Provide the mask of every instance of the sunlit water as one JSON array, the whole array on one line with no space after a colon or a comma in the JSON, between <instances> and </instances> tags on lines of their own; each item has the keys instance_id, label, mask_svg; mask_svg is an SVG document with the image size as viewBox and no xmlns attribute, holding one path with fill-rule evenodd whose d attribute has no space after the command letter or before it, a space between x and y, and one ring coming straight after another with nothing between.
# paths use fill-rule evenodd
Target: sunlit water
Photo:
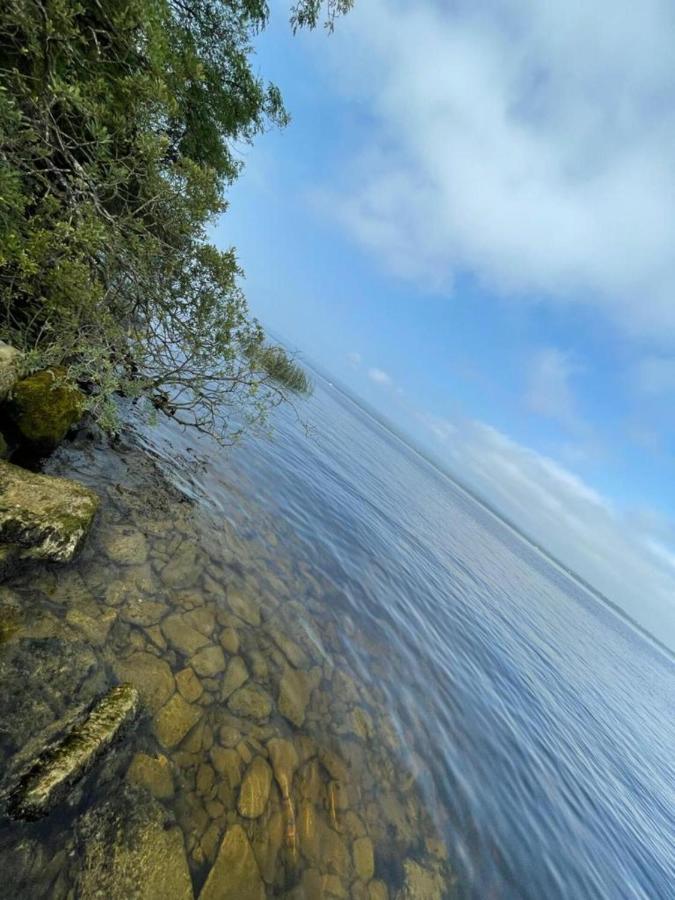
<instances>
[{"instance_id":1,"label":"sunlit water","mask_svg":"<svg viewBox=\"0 0 675 900\"><path fill-rule=\"evenodd\" d=\"M444 897L499 898L669 898L675 896L675 668L670 660L465 493L334 389L320 387L300 412L311 428L307 436L290 410L278 412L273 438L251 438L227 452L165 424L115 452L85 443L65 450L49 466L93 485L105 498L94 535L80 561L66 568L31 570L11 583L17 627L0 647L3 678L21 698L4 702L0 750L7 758L72 704L88 702L118 680L141 680L146 714L112 761L99 767L62 807L37 824L4 823L0 836L0 862L10 874L12 896L87 896L96 880L90 845L96 808L131 782L135 805L160 803L169 829L177 823L195 895L219 896L217 861L224 836L242 825L266 896L426 900ZM256 756L273 765L275 776L259 815L242 815L242 781ZM138 753L167 758L173 792L152 801L132 772ZM85 675L43 685L51 663L26 663L44 651ZM149 453L178 491L167 494L142 459ZM291 768L273 762L276 737L291 744ZM177 725L166 712L177 693L189 710ZM194 630L212 650L204 657ZM253 710L244 691L257 692Z\"/></svg>"}]
</instances>

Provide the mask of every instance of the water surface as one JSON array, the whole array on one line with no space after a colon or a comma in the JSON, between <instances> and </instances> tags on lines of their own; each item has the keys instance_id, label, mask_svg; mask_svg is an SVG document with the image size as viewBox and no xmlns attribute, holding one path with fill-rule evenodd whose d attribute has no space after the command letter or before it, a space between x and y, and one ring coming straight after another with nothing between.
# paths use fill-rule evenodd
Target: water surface
<instances>
[{"instance_id":1,"label":"water surface","mask_svg":"<svg viewBox=\"0 0 675 900\"><path fill-rule=\"evenodd\" d=\"M675 668L671 660L500 521L336 390L320 386L301 414L311 427L307 436L289 409L278 412L273 438L250 438L229 452L165 424L140 436L139 441L179 491L166 494L146 468L137 445L112 451L83 444L62 452L50 467L94 485L106 498L96 532L81 561L65 569L34 572L10 586L33 611L3 648L6 669L15 679L25 653L54 640L80 660L89 652L88 676L36 704L0 747L8 757L17 741L74 699L85 700L115 681L137 677L148 655L166 665L144 719L108 781L93 772L84 795L38 826L10 826L0 837L0 852L14 850L18 833L44 850L44 864L27 872L17 866L15 894L57 896L80 886L88 861L85 829L77 824L118 784L128 784L137 754L167 758L174 792L157 801L180 829L196 894L207 882L224 836L238 823L245 828L267 896L344 896L372 898L665 898L673 896L675 820ZM274 777L262 814L241 815L241 782L256 756L272 766L274 739L289 742L296 756L289 779ZM161 724L174 692L200 717L175 744ZM269 700L269 709L250 709L225 687L233 658L241 660L247 686ZM204 659L184 641L188 625L204 635L204 646L222 648ZM197 666L199 698L191 696L185 672ZM65 860L57 858L64 841L70 849ZM24 672L32 698L37 687Z\"/></svg>"}]
</instances>

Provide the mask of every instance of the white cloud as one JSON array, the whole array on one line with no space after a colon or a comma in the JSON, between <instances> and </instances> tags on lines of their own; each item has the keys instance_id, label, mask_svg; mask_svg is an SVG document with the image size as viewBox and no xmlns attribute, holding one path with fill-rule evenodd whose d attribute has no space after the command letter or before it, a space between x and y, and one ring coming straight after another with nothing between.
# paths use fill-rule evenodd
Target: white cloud
<instances>
[{"instance_id":1,"label":"white cloud","mask_svg":"<svg viewBox=\"0 0 675 900\"><path fill-rule=\"evenodd\" d=\"M438 442L445 443L456 433L456 426L446 418L438 416L422 411L415 411L416 417L435 438Z\"/></svg>"},{"instance_id":2,"label":"white cloud","mask_svg":"<svg viewBox=\"0 0 675 900\"><path fill-rule=\"evenodd\" d=\"M567 426L577 427L580 423L570 379L583 370L570 359L569 355L555 348L544 348L535 354L530 364L526 402L530 410L558 421Z\"/></svg>"},{"instance_id":3,"label":"white cloud","mask_svg":"<svg viewBox=\"0 0 675 900\"><path fill-rule=\"evenodd\" d=\"M378 368L370 368L368 371L368 377L377 384L384 386L392 386L393 381L390 375L384 371Z\"/></svg>"},{"instance_id":4,"label":"white cloud","mask_svg":"<svg viewBox=\"0 0 675 900\"><path fill-rule=\"evenodd\" d=\"M342 24L333 46L342 88L369 116L364 146L352 148L359 164L344 166L348 180L330 200L344 224L394 271L447 286L458 272L470 270L499 293L524 293L538 299L599 304L622 328L675 340L675 218L671 213L675 188L675 56L672 52L675 6L668 0L594 0L489 0L460 0L452 4L406 0L369 0L358 5Z\"/></svg>"},{"instance_id":5,"label":"white cloud","mask_svg":"<svg viewBox=\"0 0 675 900\"><path fill-rule=\"evenodd\" d=\"M494 428L475 421L458 424L449 449L454 465L470 483L527 533L663 641L675 649L675 551L665 542L674 535L672 522L665 523L654 513L644 510L638 515L625 515L590 485L557 462L515 442Z\"/></svg>"}]
</instances>

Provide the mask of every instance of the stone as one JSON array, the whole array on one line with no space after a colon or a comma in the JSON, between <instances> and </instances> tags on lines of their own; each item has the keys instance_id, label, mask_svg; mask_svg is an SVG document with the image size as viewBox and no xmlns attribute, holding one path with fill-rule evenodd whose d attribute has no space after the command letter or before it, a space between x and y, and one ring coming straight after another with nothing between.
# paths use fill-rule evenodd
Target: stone
<instances>
[{"instance_id":1,"label":"stone","mask_svg":"<svg viewBox=\"0 0 675 900\"><path fill-rule=\"evenodd\" d=\"M372 880L368 887L369 894L368 895L369 900L389 900L389 894L387 886L383 881L377 880Z\"/></svg>"},{"instance_id":2,"label":"stone","mask_svg":"<svg viewBox=\"0 0 675 900\"><path fill-rule=\"evenodd\" d=\"M225 670L225 660L223 652L219 646L210 645L201 649L191 657L190 664L197 674L203 677L214 677Z\"/></svg>"},{"instance_id":3,"label":"stone","mask_svg":"<svg viewBox=\"0 0 675 900\"><path fill-rule=\"evenodd\" d=\"M99 505L99 499L94 492L72 480L33 473L5 461L0 461L0 549L6 546L18 559L35 559L56 562L70 562L83 544Z\"/></svg>"},{"instance_id":4,"label":"stone","mask_svg":"<svg viewBox=\"0 0 675 900\"><path fill-rule=\"evenodd\" d=\"M355 840L352 846L352 853L354 868L358 878L366 882L373 878L375 869L373 844L369 837L365 836Z\"/></svg>"},{"instance_id":5,"label":"stone","mask_svg":"<svg viewBox=\"0 0 675 900\"><path fill-rule=\"evenodd\" d=\"M412 859L406 859L403 864L404 872L404 883L403 887L396 896L396 900L442 900L444 894L443 881L438 874L424 867Z\"/></svg>"},{"instance_id":6,"label":"stone","mask_svg":"<svg viewBox=\"0 0 675 900\"><path fill-rule=\"evenodd\" d=\"M230 725L222 725L219 731L219 735L220 743L225 747L235 747L241 739L241 734L236 728Z\"/></svg>"},{"instance_id":7,"label":"stone","mask_svg":"<svg viewBox=\"0 0 675 900\"><path fill-rule=\"evenodd\" d=\"M22 356L20 351L3 341L0 341L0 402L4 401L10 393L18 379Z\"/></svg>"},{"instance_id":8,"label":"stone","mask_svg":"<svg viewBox=\"0 0 675 900\"><path fill-rule=\"evenodd\" d=\"M238 634L235 628L231 627L226 627L221 631L220 638L220 642L224 650L231 655L237 654L239 651L240 643Z\"/></svg>"},{"instance_id":9,"label":"stone","mask_svg":"<svg viewBox=\"0 0 675 900\"><path fill-rule=\"evenodd\" d=\"M303 649L296 643L289 638L278 628L274 626L270 626L267 630L277 646L281 651L292 666L304 669L309 667L310 661Z\"/></svg>"},{"instance_id":10,"label":"stone","mask_svg":"<svg viewBox=\"0 0 675 900\"><path fill-rule=\"evenodd\" d=\"M177 689L188 703L193 703L198 700L203 693L203 688L201 683L192 668L186 667L177 673L175 677Z\"/></svg>"},{"instance_id":11,"label":"stone","mask_svg":"<svg viewBox=\"0 0 675 900\"><path fill-rule=\"evenodd\" d=\"M241 758L235 749L231 748L224 748L217 745L211 748L210 757L215 770L221 775L231 788L235 788L241 783Z\"/></svg>"},{"instance_id":12,"label":"stone","mask_svg":"<svg viewBox=\"0 0 675 900\"><path fill-rule=\"evenodd\" d=\"M184 621L192 627L199 631L207 637L210 638L215 628L216 622L214 612L206 607L202 606L185 613L183 617Z\"/></svg>"},{"instance_id":13,"label":"stone","mask_svg":"<svg viewBox=\"0 0 675 900\"><path fill-rule=\"evenodd\" d=\"M106 642L110 629L117 617L117 613L113 610L103 609L95 616L88 615L79 609L70 609L66 614L66 622L73 627L77 628L87 639L90 643L101 646Z\"/></svg>"},{"instance_id":14,"label":"stone","mask_svg":"<svg viewBox=\"0 0 675 900\"><path fill-rule=\"evenodd\" d=\"M10 455L10 449L6 439L0 431L0 460L4 459L8 459Z\"/></svg>"},{"instance_id":15,"label":"stone","mask_svg":"<svg viewBox=\"0 0 675 900\"><path fill-rule=\"evenodd\" d=\"M145 563L148 555L147 542L143 534L125 527L115 527L105 532L101 538L103 548L108 558L117 563L124 565L141 565ZM147 624L154 624L153 621Z\"/></svg>"},{"instance_id":16,"label":"stone","mask_svg":"<svg viewBox=\"0 0 675 900\"><path fill-rule=\"evenodd\" d=\"M167 647L167 643L158 625L145 627L145 631L152 643L160 650L166 650Z\"/></svg>"},{"instance_id":17,"label":"stone","mask_svg":"<svg viewBox=\"0 0 675 900\"><path fill-rule=\"evenodd\" d=\"M262 820L252 840L253 849L262 877L267 884L273 884L277 875L277 858L284 840L284 820L280 811L274 811L267 820Z\"/></svg>"},{"instance_id":18,"label":"stone","mask_svg":"<svg viewBox=\"0 0 675 900\"><path fill-rule=\"evenodd\" d=\"M41 449L50 450L58 446L68 432L82 417L85 407L84 396L81 391L66 382L67 372L62 368L54 368L41 371L21 379L15 383L12 389L11 400L7 405L8 411L23 440Z\"/></svg>"},{"instance_id":19,"label":"stone","mask_svg":"<svg viewBox=\"0 0 675 900\"><path fill-rule=\"evenodd\" d=\"M69 895L77 898L118 900L193 900L193 891L182 831L178 826L170 826L165 812L157 801L136 796L127 796L123 793L121 797L111 798L87 812L78 828L79 845L78 864L75 868L75 884Z\"/></svg>"},{"instance_id":20,"label":"stone","mask_svg":"<svg viewBox=\"0 0 675 900\"><path fill-rule=\"evenodd\" d=\"M221 833L221 828L213 821L202 836L200 843L201 848L206 859L213 863L215 858ZM209 803L219 806L222 811L223 807L214 800ZM211 818L215 819L220 818L220 814Z\"/></svg>"},{"instance_id":21,"label":"stone","mask_svg":"<svg viewBox=\"0 0 675 900\"><path fill-rule=\"evenodd\" d=\"M202 715L202 710L198 707L187 703L179 693L175 693L170 699L155 715L153 721L153 728L156 736L163 747L170 749L176 746L198 722Z\"/></svg>"},{"instance_id":22,"label":"stone","mask_svg":"<svg viewBox=\"0 0 675 900\"><path fill-rule=\"evenodd\" d=\"M174 783L169 760L164 755L151 756L140 752L135 754L127 772L127 778L129 782L146 789L156 798L161 800L173 797L174 793Z\"/></svg>"},{"instance_id":23,"label":"stone","mask_svg":"<svg viewBox=\"0 0 675 900\"><path fill-rule=\"evenodd\" d=\"M228 588L227 597L228 604L233 613L250 625L257 628L261 623L260 612L258 606L252 599L236 588Z\"/></svg>"},{"instance_id":24,"label":"stone","mask_svg":"<svg viewBox=\"0 0 675 900\"><path fill-rule=\"evenodd\" d=\"M209 797L215 781L215 773L213 768L209 765L205 763L202 763L197 770L196 781L196 789L198 793L205 797Z\"/></svg>"},{"instance_id":25,"label":"stone","mask_svg":"<svg viewBox=\"0 0 675 900\"><path fill-rule=\"evenodd\" d=\"M127 603L119 611L120 618L127 623L144 628L148 628L158 624L167 611L166 604L138 597L133 599L127 600Z\"/></svg>"},{"instance_id":26,"label":"stone","mask_svg":"<svg viewBox=\"0 0 675 900\"><path fill-rule=\"evenodd\" d=\"M322 875L321 884L323 895L327 898L347 898L350 896L343 882L337 875L329 874ZM358 894L356 889L352 895L354 900L358 900Z\"/></svg>"},{"instance_id":27,"label":"stone","mask_svg":"<svg viewBox=\"0 0 675 900\"><path fill-rule=\"evenodd\" d=\"M209 639L202 633L185 621L184 614L177 613L167 616L161 623L162 632L172 646L186 657L191 657L200 649L209 643Z\"/></svg>"},{"instance_id":28,"label":"stone","mask_svg":"<svg viewBox=\"0 0 675 900\"><path fill-rule=\"evenodd\" d=\"M122 681L131 683L138 691L143 703L152 714L157 713L160 708L164 706L175 691L175 684L173 674L167 662L147 652L137 652L125 659L114 659L113 664L113 669L117 677Z\"/></svg>"},{"instance_id":29,"label":"stone","mask_svg":"<svg viewBox=\"0 0 675 900\"><path fill-rule=\"evenodd\" d=\"M221 699L226 700L239 688L247 681L249 676L244 660L237 656L230 659L223 681L221 691Z\"/></svg>"},{"instance_id":30,"label":"stone","mask_svg":"<svg viewBox=\"0 0 675 900\"><path fill-rule=\"evenodd\" d=\"M238 810L241 816L251 819L257 818L263 814L268 802L272 777L272 771L268 763L261 756L256 756L246 770L241 785L238 804Z\"/></svg>"},{"instance_id":31,"label":"stone","mask_svg":"<svg viewBox=\"0 0 675 900\"><path fill-rule=\"evenodd\" d=\"M293 724L297 727L301 727L304 723L306 711L313 689L317 687L320 680L320 669L316 668L309 673L288 667L284 672L280 681L278 704L279 712Z\"/></svg>"},{"instance_id":32,"label":"stone","mask_svg":"<svg viewBox=\"0 0 675 900\"><path fill-rule=\"evenodd\" d=\"M294 774L299 764L299 759L296 749L290 741L280 738L273 738L267 742L267 748L276 780L283 798L290 797Z\"/></svg>"},{"instance_id":33,"label":"stone","mask_svg":"<svg viewBox=\"0 0 675 900\"><path fill-rule=\"evenodd\" d=\"M266 893L254 854L246 834L241 825L236 824L228 829L222 842L215 863L211 869L199 896L199 900L265 900Z\"/></svg>"},{"instance_id":34,"label":"stone","mask_svg":"<svg viewBox=\"0 0 675 900\"><path fill-rule=\"evenodd\" d=\"M232 713L239 716L246 716L259 720L267 718L271 713L273 705L271 697L261 688L245 685L234 692L229 699L228 706Z\"/></svg>"},{"instance_id":35,"label":"stone","mask_svg":"<svg viewBox=\"0 0 675 900\"><path fill-rule=\"evenodd\" d=\"M171 557L169 561L162 570L161 574L163 582L170 588L179 589L189 587L196 579L198 575L197 566L197 552L195 547L184 540L179 548Z\"/></svg>"},{"instance_id":36,"label":"stone","mask_svg":"<svg viewBox=\"0 0 675 900\"><path fill-rule=\"evenodd\" d=\"M13 817L28 820L34 820L44 815L63 799L73 785L83 777L110 746L123 728L133 722L139 708L139 694L132 685L124 684L113 688L97 703L83 722L74 726L55 746L46 748L31 768L21 779L10 800L9 807Z\"/></svg>"}]
</instances>

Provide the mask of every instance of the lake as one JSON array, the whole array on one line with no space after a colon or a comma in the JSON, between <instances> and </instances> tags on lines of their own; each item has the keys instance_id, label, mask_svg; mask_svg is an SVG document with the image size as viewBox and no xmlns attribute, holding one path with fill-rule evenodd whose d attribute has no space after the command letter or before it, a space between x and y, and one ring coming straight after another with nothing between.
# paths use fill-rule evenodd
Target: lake
<instances>
[{"instance_id":1,"label":"lake","mask_svg":"<svg viewBox=\"0 0 675 900\"><path fill-rule=\"evenodd\" d=\"M116 449L79 439L55 455L46 468L93 485L105 499L96 529L80 560L64 568L39 567L14 578L1 598L17 621L0 648L3 689L0 756L5 762L73 706L86 704L119 680L138 684L146 709L135 730L58 810L36 823L4 822L0 830L0 861L14 897L125 895L110 873L110 857L132 872L135 862L116 842L132 807L160 852L168 852L152 823L159 814L165 834L175 834L196 897L249 897L226 879L234 846L251 897L350 897L374 900L617 898L672 898L675 876L675 667L673 660L341 391L319 378L314 396L297 408L276 410L272 436L251 436L227 451L167 423L142 429Z\"/></svg>"}]
</instances>

